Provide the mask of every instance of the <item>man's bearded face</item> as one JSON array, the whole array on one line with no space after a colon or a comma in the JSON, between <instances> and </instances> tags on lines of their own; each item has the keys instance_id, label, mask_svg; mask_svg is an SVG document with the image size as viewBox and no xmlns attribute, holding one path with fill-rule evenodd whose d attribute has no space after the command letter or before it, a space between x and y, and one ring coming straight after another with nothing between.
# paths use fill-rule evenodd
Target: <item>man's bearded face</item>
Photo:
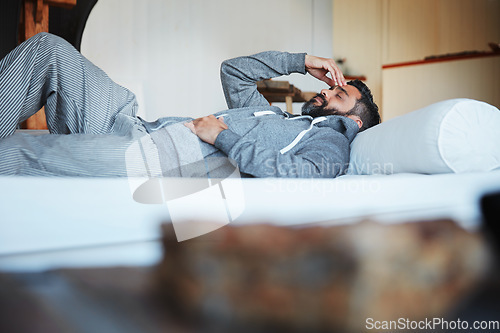
<instances>
[{"instance_id":1,"label":"man's bearded face","mask_svg":"<svg viewBox=\"0 0 500 333\"><path fill-rule=\"evenodd\" d=\"M308 101L302 106L302 115L308 115L314 118L317 117L331 115L346 115L334 107L328 108L327 109L328 103L325 98L322 94L318 94L312 98Z\"/></svg>"}]
</instances>

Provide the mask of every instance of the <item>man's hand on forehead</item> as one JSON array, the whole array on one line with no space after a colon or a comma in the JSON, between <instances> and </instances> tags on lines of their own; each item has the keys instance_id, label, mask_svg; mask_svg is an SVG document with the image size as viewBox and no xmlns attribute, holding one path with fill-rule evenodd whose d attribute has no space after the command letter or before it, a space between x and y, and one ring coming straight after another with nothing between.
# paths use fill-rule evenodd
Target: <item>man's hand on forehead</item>
<instances>
[{"instance_id":1,"label":"man's hand on forehead","mask_svg":"<svg viewBox=\"0 0 500 333\"><path fill-rule=\"evenodd\" d=\"M305 67L307 72L316 78L326 83L330 86L343 86L347 84L342 72L336 63L333 59L323 58L309 55L305 55ZM330 73L331 77L327 76L328 73Z\"/></svg>"}]
</instances>

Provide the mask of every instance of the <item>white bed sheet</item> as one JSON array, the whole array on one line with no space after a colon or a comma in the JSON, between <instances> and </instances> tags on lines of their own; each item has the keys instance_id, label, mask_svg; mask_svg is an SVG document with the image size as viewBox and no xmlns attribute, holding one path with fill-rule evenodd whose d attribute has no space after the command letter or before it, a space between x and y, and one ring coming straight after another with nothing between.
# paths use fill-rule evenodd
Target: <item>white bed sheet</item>
<instances>
[{"instance_id":1,"label":"white bed sheet","mask_svg":"<svg viewBox=\"0 0 500 333\"><path fill-rule=\"evenodd\" d=\"M63 266L140 265L152 265L162 256L158 240L160 236L160 223L170 220L167 205L157 204L149 205L136 202L132 199L128 179L0 177L0 270L39 270ZM268 222L280 225L299 225L315 223L329 223L338 224L353 223L369 218L385 223L441 218L452 218L466 228L475 228L481 224L479 205L480 197L486 193L500 191L500 169L494 172L432 175L400 174L385 176L346 176L328 180L304 179L243 179L244 205L243 213L232 223L237 224ZM210 219L202 202L197 201L182 213L186 219Z\"/></svg>"}]
</instances>

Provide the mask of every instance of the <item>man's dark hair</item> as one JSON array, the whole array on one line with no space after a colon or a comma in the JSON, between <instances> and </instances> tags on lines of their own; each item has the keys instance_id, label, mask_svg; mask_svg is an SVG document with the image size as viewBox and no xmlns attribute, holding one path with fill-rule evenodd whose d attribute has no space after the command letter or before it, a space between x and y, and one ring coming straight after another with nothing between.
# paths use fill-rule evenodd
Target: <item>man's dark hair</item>
<instances>
[{"instance_id":1,"label":"man's dark hair","mask_svg":"<svg viewBox=\"0 0 500 333\"><path fill-rule=\"evenodd\" d=\"M376 125L380 123L381 119L378 106L374 103L372 94L369 88L362 81L358 80L353 80L346 83L358 89L361 94L361 98L357 100L355 106L345 115L354 115L359 116L363 124L359 131L360 132L366 129Z\"/></svg>"}]
</instances>

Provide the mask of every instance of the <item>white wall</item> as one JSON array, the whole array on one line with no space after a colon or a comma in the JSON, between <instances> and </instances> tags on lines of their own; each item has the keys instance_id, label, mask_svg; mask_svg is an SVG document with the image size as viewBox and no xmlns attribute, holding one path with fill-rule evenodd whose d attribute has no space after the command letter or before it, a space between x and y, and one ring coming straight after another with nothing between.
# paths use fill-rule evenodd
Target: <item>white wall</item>
<instances>
[{"instance_id":1,"label":"white wall","mask_svg":"<svg viewBox=\"0 0 500 333\"><path fill-rule=\"evenodd\" d=\"M139 115L148 120L170 115L203 116L226 108L219 76L220 63L227 58L269 50L277 50L293 52L304 52L326 57L332 57L332 0L207 0L99 0L89 18L82 40L82 53L104 70L117 82L135 92L138 97L140 105ZM292 75L291 82L304 91L318 91L327 85L309 76Z\"/></svg>"},{"instance_id":2,"label":"white wall","mask_svg":"<svg viewBox=\"0 0 500 333\"><path fill-rule=\"evenodd\" d=\"M382 57L381 49L382 43L382 11L381 0L334 0L333 15L333 33L334 55L335 59L340 58L346 58L345 67L349 70L349 74L356 75L364 75L368 78L365 83L369 86L372 92L376 103L381 107L382 83L381 74Z\"/></svg>"}]
</instances>

